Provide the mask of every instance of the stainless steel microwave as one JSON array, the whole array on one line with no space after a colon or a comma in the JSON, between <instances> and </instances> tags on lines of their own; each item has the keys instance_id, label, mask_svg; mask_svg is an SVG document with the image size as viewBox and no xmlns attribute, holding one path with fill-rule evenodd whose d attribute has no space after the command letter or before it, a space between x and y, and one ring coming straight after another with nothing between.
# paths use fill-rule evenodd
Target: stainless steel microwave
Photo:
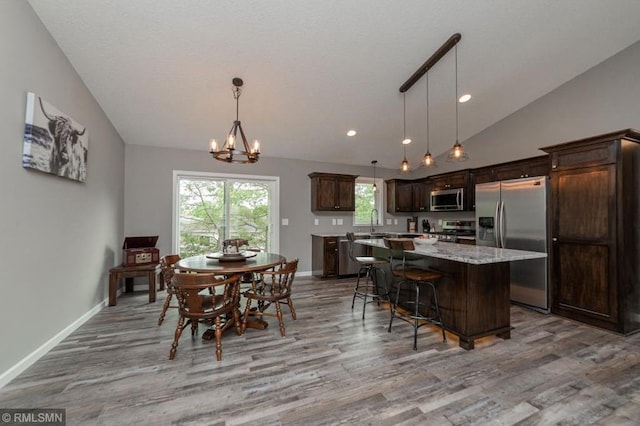
<instances>
[{"instance_id":1,"label":"stainless steel microwave","mask_svg":"<svg viewBox=\"0 0 640 426\"><path fill-rule=\"evenodd\" d=\"M454 188L456 189L435 190L430 192L430 211L462 211L464 204L464 188Z\"/></svg>"}]
</instances>

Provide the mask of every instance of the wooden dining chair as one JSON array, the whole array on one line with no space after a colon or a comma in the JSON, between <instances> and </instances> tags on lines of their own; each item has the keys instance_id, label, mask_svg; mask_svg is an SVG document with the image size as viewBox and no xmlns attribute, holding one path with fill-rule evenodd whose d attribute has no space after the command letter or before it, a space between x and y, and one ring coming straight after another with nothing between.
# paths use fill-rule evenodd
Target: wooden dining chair
<instances>
[{"instance_id":1,"label":"wooden dining chair","mask_svg":"<svg viewBox=\"0 0 640 426\"><path fill-rule=\"evenodd\" d=\"M299 260L297 258L282 264L272 271L263 271L259 273L259 279L254 280L250 289L246 290L242 295L247 299L242 322L243 333L246 328L249 315L262 316L274 316L278 319L281 337L285 337L285 329L282 311L281 304L285 304L289 307L293 320L296 320L296 314L293 303L291 299L292 287ZM275 313L265 312L272 304L275 305ZM254 299L257 303L257 309L252 310L251 306Z\"/></svg>"},{"instance_id":2,"label":"wooden dining chair","mask_svg":"<svg viewBox=\"0 0 640 426\"><path fill-rule=\"evenodd\" d=\"M242 326L239 309L239 281L240 275L237 274L224 278L211 273L200 273L196 274L175 272L172 283L175 288L179 306L179 318L173 343L171 347L169 359L174 359L181 334L186 327L191 324L192 336L196 335L199 323L204 323L213 327L216 343L216 357L219 362L222 358L222 347L221 340L223 331L230 327L235 326L237 335L242 335Z\"/></svg>"},{"instance_id":3,"label":"wooden dining chair","mask_svg":"<svg viewBox=\"0 0 640 426\"><path fill-rule=\"evenodd\" d=\"M167 294L165 298L158 322L159 327L163 322L167 311L169 307L174 308L178 308L178 305L170 305L172 298L176 293L175 288L172 283L172 280L176 269L175 265L180 260L180 256L176 254L161 256L160 262L161 270L164 284Z\"/></svg>"}]
</instances>

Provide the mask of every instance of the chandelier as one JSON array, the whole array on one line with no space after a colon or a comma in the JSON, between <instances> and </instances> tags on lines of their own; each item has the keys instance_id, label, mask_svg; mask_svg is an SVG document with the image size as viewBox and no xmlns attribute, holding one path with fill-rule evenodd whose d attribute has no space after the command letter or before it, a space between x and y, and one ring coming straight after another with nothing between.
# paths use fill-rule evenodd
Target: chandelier
<instances>
[{"instance_id":1,"label":"chandelier","mask_svg":"<svg viewBox=\"0 0 640 426\"><path fill-rule=\"evenodd\" d=\"M222 147L219 148L215 139L211 139L209 152L217 160L229 163L254 163L258 161L260 153L260 141L254 140L253 146L250 148L240 122L239 117L239 99L241 92L240 88L243 84L243 80L237 77L232 79L233 89L233 95L236 102L236 118L228 134ZM242 148L238 147L237 142L238 130L242 141Z\"/></svg>"}]
</instances>

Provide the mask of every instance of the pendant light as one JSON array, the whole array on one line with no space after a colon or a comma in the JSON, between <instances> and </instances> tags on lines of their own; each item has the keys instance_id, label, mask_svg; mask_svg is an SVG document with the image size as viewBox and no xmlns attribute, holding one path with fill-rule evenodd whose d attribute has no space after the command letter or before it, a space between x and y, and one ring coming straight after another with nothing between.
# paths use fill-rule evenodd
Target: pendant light
<instances>
[{"instance_id":1,"label":"pendant light","mask_svg":"<svg viewBox=\"0 0 640 426\"><path fill-rule=\"evenodd\" d=\"M429 125L429 85L428 72L425 77L426 79L426 112L427 110L426 119L427 130L426 134L427 146L427 150L423 158L423 165L428 168L432 167L436 167L435 160L430 152L429 135L430 128Z\"/></svg>"},{"instance_id":2,"label":"pendant light","mask_svg":"<svg viewBox=\"0 0 640 426\"><path fill-rule=\"evenodd\" d=\"M450 152L447 159L448 162L459 162L468 160L468 154L464 150L462 146L459 142L458 131L459 133L458 116L458 82L457 51L457 43L455 46L455 102L456 110L455 114L456 128L456 138L455 143Z\"/></svg>"},{"instance_id":3,"label":"pendant light","mask_svg":"<svg viewBox=\"0 0 640 426\"><path fill-rule=\"evenodd\" d=\"M372 160L371 163L373 166L373 191L375 192L377 191L376 178L376 165L378 161L376 160Z\"/></svg>"},{"instance_id":4,"label":"pendant light","mask_svg":"<svg viewBox=\"0 0 640 426\"><path fill-rule=\"evenodd\" d=\"M403 93L403 140L402 140L404 156L403 160L401 164L401 173L407 173L410 171L410 167L409 163L406 158L406 145L411 144L411 139L406 138L406 93Z\"/></svg>"}]
</instances>

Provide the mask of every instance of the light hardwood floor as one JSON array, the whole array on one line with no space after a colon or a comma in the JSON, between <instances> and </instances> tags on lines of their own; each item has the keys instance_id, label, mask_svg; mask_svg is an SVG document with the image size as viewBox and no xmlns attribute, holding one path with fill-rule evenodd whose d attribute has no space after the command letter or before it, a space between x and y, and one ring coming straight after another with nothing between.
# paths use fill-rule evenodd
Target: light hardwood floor
<instances>
[{"instance_id":1,"label":"light hardwood floor","mask_svg":"<svg viewBox=\"0 0 640 426\"><path fill-rule=\"evenodd\" d=\"M412 327L402 321L394 321L392 333L387 333L388 310L369 304L365 321L361 321L361 302L351 311L352 280L320 281L310 277L296 277L294 299L298 321L285 314L287 337L281 339L275 318L266 318L270 325L266 330L248 330L242 337L229 330L223 338L223 362L216 362L214 341L204 341L198 336L192 339L188 328L182 336L175 361L167 360L177 321L177 312L172 308L161 328L156 325L164 294L160 294L155 304L147 304L147 293L120 296L116 307L107 307L0 391L0 408L66 408L67 425L160 425L165 424L206 425L322 425L335 424L358 425L437 425L640 424L640 334L624 337L550 315L512 306L512 337L509 341L493 337L479 340L472 352L459 348L455 336L449 335L445 346L437 329L426 326L420 329L417 352L412 351Z\"/></svg>"}]
</instances>

